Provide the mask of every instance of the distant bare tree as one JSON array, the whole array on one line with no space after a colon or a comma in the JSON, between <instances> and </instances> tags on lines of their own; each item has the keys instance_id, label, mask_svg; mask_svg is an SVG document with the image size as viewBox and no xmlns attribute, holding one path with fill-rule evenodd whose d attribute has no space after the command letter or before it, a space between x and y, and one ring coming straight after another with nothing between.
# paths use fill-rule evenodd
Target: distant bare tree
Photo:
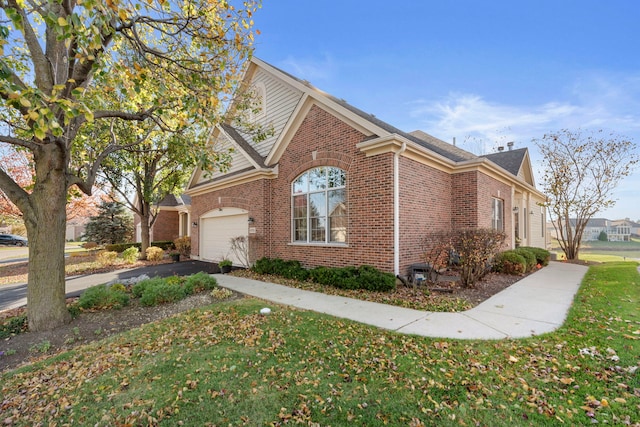
<instances>
[{"instance_id":1,"label":"distant bare tree","mask_svg":"<svg viewBox=\"0 0 640 427\"><path fill-rule=\"evenodd\" d=\"M601 130L593 132L578 129L574 131L566 129L547 134L540 139L533 139L543 155L544 169L544 179L543 188L549 200L544 204L548 210L558 237L559 243L568 260L577 259L583 233L589 219L602 210L613 206L616 201L613 197L613 191L622 179L630 174L640 159L635 149L636 145L632 142L613 133L607 134Z\"/></svg>"}]
</instances>

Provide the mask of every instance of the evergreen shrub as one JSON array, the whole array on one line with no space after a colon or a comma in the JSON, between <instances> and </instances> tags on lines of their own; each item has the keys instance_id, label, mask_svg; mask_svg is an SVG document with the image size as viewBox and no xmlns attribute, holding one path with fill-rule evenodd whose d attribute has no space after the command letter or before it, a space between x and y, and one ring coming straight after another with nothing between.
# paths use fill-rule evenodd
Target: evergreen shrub
<instances>
[{"instance_id":1,"label":"evergreen shrub","mask_svg":"<svg viewBox=\"0 0 640 427\"><path fill-rule=\"evenodd\" d=\"M83 309L98 309L121 308L129 304L129 297L127 293L116 287L109 287L103 284L103 285L94 286L87 289L83 292L78 301L79 307Z\"/></svg>"},{"instance_id":2,"label":"evergreen shrub","mask_svg":"<svg viewBox=\"0 0 640 427\"><path fill-rule=\"evenodd\" d=\"M550 258L550 253L549 251L542 248L532 247L523 247L521 248L526 249L530 251L534 254L536 258L537 264L539 264L542 266L546 266L549 264Z\"/></svg>"},{"instance_id":3,"label":"evergreen shrub","mask_svg":"<svg viewBox=\"0 0 640 427\"><path fill-rule=\"evenodd\" d=\"M535 255L532 251L524 247L520 247L515 249L516 252L524 258L526 263L525 268L526 268L525 272L529 272L534 270L537 264L537 260Z\"/></svg>"},{"instance_id":4,"label":"evergreen shrub","mask_svg":"<svg viewBox=\"0 0 640 427\"><path fill-rule=\"evenodd\" d=\"M516 275L525 274L527 261L522 255L515 250L508 250L499 253L494 260L494 270L500 273Z\"/></svg>"}]
</instances>

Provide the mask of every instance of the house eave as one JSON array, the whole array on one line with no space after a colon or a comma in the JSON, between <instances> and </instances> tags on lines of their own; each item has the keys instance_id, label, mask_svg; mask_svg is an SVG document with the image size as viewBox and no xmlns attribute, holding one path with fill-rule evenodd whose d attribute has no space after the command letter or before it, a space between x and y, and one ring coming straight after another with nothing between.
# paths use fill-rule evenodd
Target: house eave
<instances>
[{"instance_id":1,"label":"house eave","mask_svg":"<svg viewBox=\"0 0 640 427\"><path fill-rule=\"evenodd\" d=\"M202 183L186 190L184 193L192 197L199 196L214 191L223 189L263 179L275 179L278 175L278 167L276 166L273 168L266 168L254 169L238 174L226 176Z\"/></svg>"},{"instance_id":2,"label":"house eave","mask_svg":"<svg viewBox=\"0 0 640 427\"><path fill-rule=\"evenodd\" d=\"M473 171L479 171L500 181L514 187L517 190L533 193L546 201L546 196L533 186L525 181L509 172L488 159L480 157L475 159L464 161L457 163L454 173L461 173Z\"/></svg>"},{"instance_id":3,"label":"house eave","mask_svg":"<svg viewBox=\"0 0 640 427\"><path fill-rule=\"evenodd\" d=\"M437 169L448 173L452 173L455 167L455 162L439 154L427 150L416 143L398 134L391 134L386 136L370 139L356 144L356 147L368 157L388 153L399 153L403 156L433 167ZM403 143L406 148L403 152Z\"/></svg>"},{"instance_id":4,"label":"house eave","mask_svg":"<svg viewBox=\"0 0 640 427\"><path fill-rule=\"evenodd\" d=\"M454 174L474 171L478 171L516 188L517 190L533 193L546 201L546 196L533 186L510 173L504 169L488 159L480 157L473 159L457 162L430 151L400 135L392 134L387 136L375 138L358 143L356 147L368 157L388 153L398 153L402 151L402 144L405 143L406 149L401 155L449 174Z\"/></svg>"}]
</instances>

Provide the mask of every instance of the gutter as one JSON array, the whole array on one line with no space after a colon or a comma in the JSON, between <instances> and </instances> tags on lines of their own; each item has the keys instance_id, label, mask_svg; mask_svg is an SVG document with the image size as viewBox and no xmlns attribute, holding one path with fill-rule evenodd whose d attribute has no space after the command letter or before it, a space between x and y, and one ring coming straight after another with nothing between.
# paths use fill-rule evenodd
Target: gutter
<instances>
[{"instance_id":1,"label":"gutter","mask_svg":"<svg viewBox=\"0 0 640 427\"><path fill-rule=\"evenodd\" d=\"M394 153L394 275L397 276L401 273L399 271L400 263L400 210L399 177L399 157L403 154L407 147L406 142L403 141L399 150Z\"/></svg>"}]
</instances>

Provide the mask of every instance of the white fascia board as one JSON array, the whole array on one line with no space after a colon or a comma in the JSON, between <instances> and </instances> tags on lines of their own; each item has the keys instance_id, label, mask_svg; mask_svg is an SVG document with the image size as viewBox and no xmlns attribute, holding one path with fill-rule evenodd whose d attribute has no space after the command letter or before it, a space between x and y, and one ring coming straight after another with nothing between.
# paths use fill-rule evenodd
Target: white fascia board
<instances>
[{"instance_id":1,"label":"white fascia board","mask_svg":"<svg viewBox=\"0 0 640 427\"><path fill-rule=\"evenodd\" d=\"M248 171L240 174L228 176L211 182L205 183L193 188L189 189L184 193L192 197L227 188L254 181L261 179L275 179L278 175L278 168L277 166L273 168L264 168Z\"/></svg>"}]
</instances>

